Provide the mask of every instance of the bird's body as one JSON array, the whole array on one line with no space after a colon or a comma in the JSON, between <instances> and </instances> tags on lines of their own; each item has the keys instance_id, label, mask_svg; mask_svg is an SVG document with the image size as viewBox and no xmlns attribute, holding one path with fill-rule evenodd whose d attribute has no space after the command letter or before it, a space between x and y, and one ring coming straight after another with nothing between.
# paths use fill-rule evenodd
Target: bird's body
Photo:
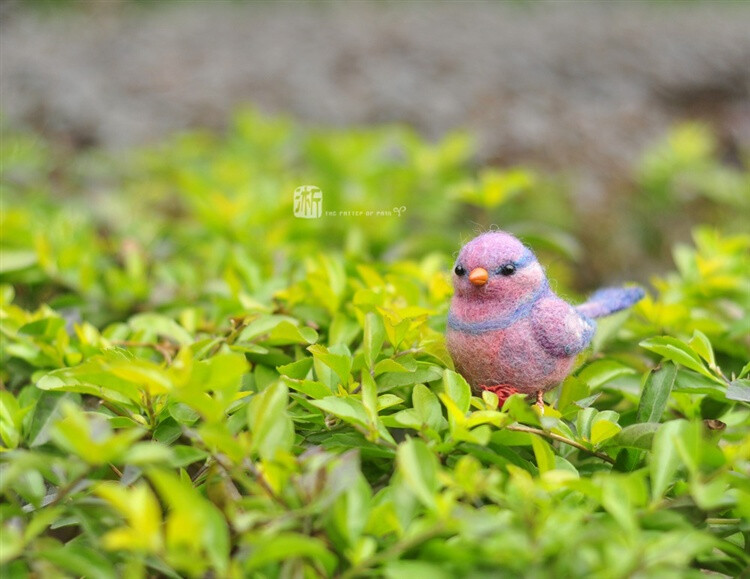
<instances>
[{"instance_id":1,"label":"bird's body","mask_svg":"<svg viewBox=\"0 0 750 579\"><path fill-rule=\"evenodd\" d=\"M556 386L570 373L577 354L587 347L593 336L596 325L592 318L612 313L633 304L644 296L641 288L611 288L597 292L587 304L575 307L558 297L550 288L544 271L531 250L510 234L496 231L483 234L466 244L459 254L454 272L455 291L448 318L447 345L457 369L476 391L487 389L508 394L515 392L538 395Z\"/></svg>"}]
</instances>

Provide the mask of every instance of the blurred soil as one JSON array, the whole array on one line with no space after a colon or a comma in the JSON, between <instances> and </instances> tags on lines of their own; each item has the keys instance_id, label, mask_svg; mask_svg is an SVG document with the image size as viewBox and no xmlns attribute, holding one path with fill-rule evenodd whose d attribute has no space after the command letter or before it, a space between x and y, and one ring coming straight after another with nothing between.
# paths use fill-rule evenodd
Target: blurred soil
<instances>
[{"instance_id":1,"label":"blurred soil","mask_svg":"<svg viewBox=\"0 0 750 579\"><path fill-rule=\"evenodd\" d=\"M717 128L727 160L733 161L750 142L750 2L387 2L303 2L263 3L174 1L155 4L112 0L31 8L18 0L0 4L0 109L11 124L29 126L73 146L116 148L151 142L174 131L195 126L222 128L234 108L249 101L269 113L289 113L306 122L341 126L405 121L432 139L456 128L472 130L479 139L478 162L505 165L521 162L561 172L573 183L577 210L596 217L612 211L611 197L624 190L637 158L676 121L702 118Z\"/></svg>"}]
</instances>

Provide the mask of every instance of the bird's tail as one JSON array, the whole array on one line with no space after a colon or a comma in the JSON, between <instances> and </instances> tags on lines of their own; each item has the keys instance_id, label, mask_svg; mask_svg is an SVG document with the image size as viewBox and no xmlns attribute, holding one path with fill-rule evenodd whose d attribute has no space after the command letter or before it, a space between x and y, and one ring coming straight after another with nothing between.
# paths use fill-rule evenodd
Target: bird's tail
<instances>
[{"instance_id":1,"label":"bird's tail","mask_svg":"<svg viewBox=\"0 0 750 579\"><path fill-rule=\"evenodd\" d=\"M592 294L586 302L576 307L577 312L591 318L600 318L614 313L629 307L641 300L645 295L644 289L637 287L628 287L626 288L607 288L601 289Z\"/></svg>"}]
</instances>

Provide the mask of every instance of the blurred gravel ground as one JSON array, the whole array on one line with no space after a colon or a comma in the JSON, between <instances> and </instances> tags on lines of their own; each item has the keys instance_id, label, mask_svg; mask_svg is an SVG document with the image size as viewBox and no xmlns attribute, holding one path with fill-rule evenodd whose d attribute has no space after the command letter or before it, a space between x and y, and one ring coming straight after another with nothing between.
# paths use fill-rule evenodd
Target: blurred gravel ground
<instances>
[{"instance_id":1,"label":"blurred gravel ground","mask_svg":"<svg viewBox=\"0 0 750 579\"><path fill-rule=\"evenodd\" d=\"M705 118L717 127L729 155L750 143L750 3L691 2L647 3L548 2L270 3L204 2L176 1L144 6L115 0L79 3L75 9L30 9L20 2L4 2L0 14L0 108L10 123L28 125L78 146L97 145L114 148L150 142L173 131L194 126L221 127L237 104L253 102L265 111L291 113L307 122L341 125L405 121L435 139L452 128L473 130L479 139L478 161L503 164L523 161L570 173L575 180L579 206L602 199L617 180L627 176L636 157L675 120Z\"/></svg>"}]
</instances>

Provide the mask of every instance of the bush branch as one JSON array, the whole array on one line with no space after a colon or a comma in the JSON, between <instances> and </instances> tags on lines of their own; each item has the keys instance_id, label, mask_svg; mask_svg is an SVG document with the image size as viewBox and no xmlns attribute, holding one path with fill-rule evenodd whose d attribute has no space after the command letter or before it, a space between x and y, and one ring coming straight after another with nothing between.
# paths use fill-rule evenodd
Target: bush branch
<instances>
[{"instance_id":1,"label":"bush branch","mask_svg":"<svg viewBox=\"0 0 750 579\"><path fill-rule=\"evenodd\" d=\"M508 430L538 435L549 439L564 443L575 448L598 458L613 465L615 464L615 460L607 454L590 449L580 443L557 434L545 431L541 429L520 425L511 425L504 427Z\"/></svg>"}]
</instances>

